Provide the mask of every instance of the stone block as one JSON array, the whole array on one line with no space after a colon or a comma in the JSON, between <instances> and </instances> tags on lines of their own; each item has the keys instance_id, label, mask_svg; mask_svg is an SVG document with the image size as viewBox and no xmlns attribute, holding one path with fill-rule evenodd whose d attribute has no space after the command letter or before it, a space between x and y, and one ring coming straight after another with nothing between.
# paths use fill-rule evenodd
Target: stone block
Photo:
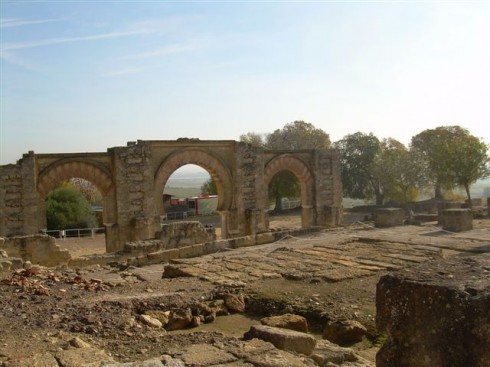
<instances>
[{"instance_id":1,"label":"stone block","mask_svg":"<svg viewBox=\"0 0 490 367\"><path fill-rule=\"evenodd\" d=\"M442 261L430 261L410 269L406 269L394 274L383 276L378 283L376 295L376 323L379 330L388 333L388 339L376 356L376 367L402 366L407 367L487 367L490 360L490 286L490 258L481 256L468 258L453 258Z\"/></svg>"},{"instance_id":2,"label":"stone block","mask_svg":"<svg viewBox=\"0 0 490 367\"><path fill-rule=\"evenodd\" d=\"M259 245L274 242L275 238L274 237L274 233L268 232L267 233L263 233L259 234L256 235L256 244Z\"/></svg>"},{"instance_id":3,"label":"stone block","mask_svg":"<svg viewBox=\"0 0 490 367\"><path fill-rule=\"evenodd\" d=\"M228 240L219 240L217 241L207 242L203 244L204 248L203 247L204 254L209 254L224 250L228 248L230 248L230 244Z\"/></svg>"},{"instance_id":4,"label":"stone block","mask_svg":"<svg viewBox=\"0 0 490 367\"><path fill-rule=\"evenodd\" d=\"M170 249L166 250L163 250L147 254L147 256L149 263L158 263L167 262L173 259L176 259L180 257L180 253L179 249Z\"/></svg>"},{"instance_id":5,"label":"stone block","mask_svg":"<svg viewBox=\"0 0 490 367\"><path fill-rule=\"evenodd\" d=\"M441 218L441 224L444 230L455 232L459 232L469 230L473 228L473 214L471 209L446 209L442 211Z\"/></svg>"},{"instance_id":6,"label":"stone block","mask_svg":"<svg viewBox=\"0 0 490 367\"><path fill-rule=\"evenodd\" d=\"M452 201L446 201L442 202L439 202L437 206L438 214L438 224L442 224L442 214L443 210L450 209L459 209L463 206L462 205L460 202Z\"/></svg>"},{"instance_id":7,"label":"stone block","mask_svg":"<svg viewBox=\"0 0 490 367\"><path fill-rule=\"evenodd\" d=\"M363 337L367 331L366 327L357 321L353 320L337 320L328 324L323 333L323 338L340 345L353 344L361 341Z\"/></svg>"},{"instance_id":8,"label":"stone block","mask_svg":"<svg viewBox=\"0 0 490 367\"><path fill-rule=\"evenodd\" d=\"M299 315L291 314L283 314L283 315L267 317L261 319L260 321L263 325L281 328L289 329L301 332L308 332L308 327L307 320L303 317Z\"/></svg>"},{"instance_id":9,"label":"stone block","mask_svg":"<svg viewBox=\"0 0 490 367\"><path fill-rule=\"evenodd\" d=\"M243 236L245 237L240 237L235 239L235 248L244 247L253 246L256 244L256 240L255 236Z\"/></svg>"},{"instance_id":10,"label":"stone block","mask_svg":"<svg viewBox=\"0 0 490 367\"><path fill-rule=\"evenodd\" d=\"M399 226L403 225L405 217L404 209L399 208L380 208L375 210L375 227L380 228L385 228L390 227Z\"/></svg>"},{"instance_id":11,"label":"stone block","mask_svg":"<svg viewBox=\"0 0 490 367\"><path fill-rule=\"evenodd\" d=\"M287 351L292 351L310 356L316 345L316 339L312 336L308 334L291 330L261 325L256 325L251 327L249 331L244 334L244 339L248 340L256 338L272 343L276 348Z\"/></svg>"},{"instance_id":12,"label":"stone block","mask_svg":"<svg viewBox=\"0 0 490 367\"><path fill-rule=\"evenodd\" d=\"M195 244L197 245L188 246L179 248L179 257L182 258L188 258L202 256L204 253L204 245L202 244Z\"/></svg>"}]
</instances>

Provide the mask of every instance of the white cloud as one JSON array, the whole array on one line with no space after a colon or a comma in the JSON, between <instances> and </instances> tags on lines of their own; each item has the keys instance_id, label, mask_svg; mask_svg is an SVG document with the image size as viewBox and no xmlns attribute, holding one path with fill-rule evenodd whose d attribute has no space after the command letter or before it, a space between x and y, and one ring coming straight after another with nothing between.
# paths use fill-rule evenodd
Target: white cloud
<instances>
[{"instance_id":1,"label":"white cloud","mask_svg":"<svg viewBox=\"0 0 490 367\"><path fill-rule=\"evenodd\" d=\"M43 40L28 42L22 42L6 44L1 48L5 51L9 51L46 46L67 43L98 40L107 39L137 35L150 34L155 32L150 29L139 29L139 30L116 32L112 32L92 35L84 36L69 37L53 38Z\"/></svg>"},{"instance_id":2,"label":"white cloud","mask_svg":"<svg viewBox=\"0 0 490 367\"><path fill-rule=\"evenodd\" d=\"M33 20L18 18L5 18L0 20L0 28L5 28L23 26L29 25L42 24L52 22L64 21L67 18L63 18L41 19Z\"/></svg>"},{"instance_id":3,"label":"white cloud","mask_svg":"<svg viewBox=\"0 0 490 367\"><path fill-rule=\"evenodd\" d=\"M140 53L129 55L124 57L123 59L144 59L149 58L169 55L176 54L193 51L200 49L204 47L202 43L193 41L185 44L179 45L171 45L156 49L156 50Z\"/></svg>"}]
</instances>

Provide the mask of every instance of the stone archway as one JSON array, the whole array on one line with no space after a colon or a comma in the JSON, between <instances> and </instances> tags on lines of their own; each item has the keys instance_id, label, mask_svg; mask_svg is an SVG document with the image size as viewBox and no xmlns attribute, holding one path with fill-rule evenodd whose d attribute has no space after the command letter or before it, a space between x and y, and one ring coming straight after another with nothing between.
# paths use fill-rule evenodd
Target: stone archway
<instances>
[{"instance_id":1,"label":"stone archway","mask_svg":"<svg viewBox=\"0 0 490 367\"><path fill-rule=\"evenodd\" d=\"M48 193L58 186L62 182L71 178L76 177L82 178L92 183L100 189L102 194L106 196L113 186L111 174L101 167L97 162L78 160L63 159L52 164L41 171L38 177L37 190L42 197L46 197Z\"/></svg>"},{"instance_id":2,"label":"stone archway","mask_svg":"<svg viewBox=\"0 0 490 367\"><path fill-rule=\"evenodd\" d=\"M106 229L106 248L107 252L112 252L117 241L117 236L109 230L115 221L116 215L116 203L114 185L111 173L97 162L89 159L86 160L72 159L67 158L56 161L45 168L39 173L36 187L41 199L40 207L44 208L44 200L48 194L58 186L62 182L74 177L85 179L95 185L101 192L103 199L103 222Z\"/></svg>"},{"instance_id":3,"label":"stone archway","mask_svg":"<svg viewBox=\"0 0 490 367\"><path fill-rule=\"evenodd\" d=\"M173 153L161 163L155 174L155 201L158 214L164 213L163 203L161 197L163 189L167 181L174 171L183 166L189 164L193 164L202 167L209 173L217 188L218 194L218 198L217 211L221 214L222 234L223 238L227 238L227 212L231 209L233 200L233 188L231 174L227 168L218 158L203 150L197 149L183 149Z\"/></svg>"},{"instance_id":4,"label":"stone archway","mask_svg":"<svg viewBox=\"0 0 490 367\"><path fill-rule=\"evenodd\" d=\"M307 164L300 159L289 154L282 154L275 157L266 164L264 171L264 180L266 191L272 179L278 172L286 170L292 172L297 178L300 184L301 192L302 218L302 227L304 228L311 227L314 222L313 214L314 202L314 176ZM268 207L266 202L263 207ZM265 200L269 200L266 197Z\"/></svg>"}]
</instances>

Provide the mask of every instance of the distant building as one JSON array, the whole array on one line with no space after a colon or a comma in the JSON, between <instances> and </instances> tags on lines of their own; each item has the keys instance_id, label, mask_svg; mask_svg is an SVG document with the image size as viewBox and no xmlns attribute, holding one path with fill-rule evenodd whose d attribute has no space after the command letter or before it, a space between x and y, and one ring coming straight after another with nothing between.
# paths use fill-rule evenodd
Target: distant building
<instances>
[{"instance_id":1,"label":"distant building","mask_svg":"<svg viewBox=\"0 0 490 367\"><path fill-rule=\"evenodd\" d=\"M164 210L168 217L178 219L191 216L211 214L216 212L218 201L218 195L202 195L185 198L178 198L172 195L164 194L163 197ZM177 215L178 212L182 215Z\"/></svg>"}]
</instances>

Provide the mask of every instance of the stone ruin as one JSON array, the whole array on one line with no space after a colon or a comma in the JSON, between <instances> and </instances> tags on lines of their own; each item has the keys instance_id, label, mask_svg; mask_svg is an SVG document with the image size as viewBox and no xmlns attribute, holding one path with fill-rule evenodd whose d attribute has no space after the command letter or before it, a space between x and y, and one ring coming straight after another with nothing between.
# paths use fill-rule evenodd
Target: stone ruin
<instances>
[{"instance_id":1,"label":"stone ruin","mask_svg":"<svg viewBox=\"0 0 490 367\"><path fill-rule=\"evenodd\" d=\"M377 314L376 319L377 327L388 334L387 340L377 355L376 367L468 367L489 367L490 358L490 257L485 257L454 258L443 261L431 261L414 268L409 268L381 278L377 286L376 305Z\"/></svg>"},{"instance_id":2,"label":"stone ruin","mask_svg":"<svg viewBox=\"0 0 490 367\"><path fill-rule=\"evenodd\" d=\"M0 166L0 237L34 235L46 228L45 197L63 181L75 177L85 179L97 186L103 197L103 221L106 232L106 252L123 251L124 243L154 239L161 230L161 218L165 215L162 194L167 180L176 169L187 164L195 164L207 170L216 184L218 193L218 212L220 216L222 239L252 235L268 231L268 185L276 174L284 170L292 172L298 179L301 189L301 212L303 229L318 226L339 225L342 220L342 195L339 160L335 150L270 151L234 141L204 141L192 139L184 139L175 141L140 141L128 143L126 147L113 147L102 153L80 153L36 154L31 151L14 164Z\"/></svg>"}]
</instances>

